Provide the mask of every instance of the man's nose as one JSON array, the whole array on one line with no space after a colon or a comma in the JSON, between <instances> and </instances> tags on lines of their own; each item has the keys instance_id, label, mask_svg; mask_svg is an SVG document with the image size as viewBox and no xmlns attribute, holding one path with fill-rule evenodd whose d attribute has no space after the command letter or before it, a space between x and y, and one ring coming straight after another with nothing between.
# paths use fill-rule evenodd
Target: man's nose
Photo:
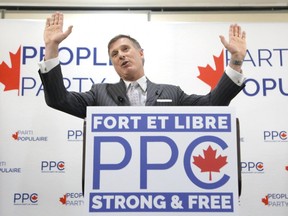
<instances>
[{"instance_id":1,"label":"man's nose","mask_svg":"<svg viewBox=\"0 0 288 216\"><path fill-rule=\"evenodd\" d=\"M122 59L126 59L125 58L124 52L121 52L121 51L117 54L119 55L119 59L124 60Z\"/></svg>"}]
</instances>

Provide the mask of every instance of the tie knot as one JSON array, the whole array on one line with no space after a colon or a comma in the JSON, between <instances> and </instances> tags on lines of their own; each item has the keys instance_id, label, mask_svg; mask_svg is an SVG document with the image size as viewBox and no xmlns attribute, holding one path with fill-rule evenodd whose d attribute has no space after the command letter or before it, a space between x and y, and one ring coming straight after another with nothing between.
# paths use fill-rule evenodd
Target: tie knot
<instances>
[{"instance_id":1,"label":"tie knot","mask_svg":"<svg viewBox=\"0 0 288 216\"><path fill-rule=\"evenodd\" d=\"M139 91L140 89L139 90L140 85L136 82L131 82L128 87L127 91L131 91L135 90Z\"/></svg>"},{"instance_id":2,"label":"tie knot","mask_svg":"<svg viewBox=\"0 0 288 216\"><path fill-rule=\"evenodd\" d=\"M138 83L136 82L131 82L130 84L130 88L136 88L138 85Z\"/></svg>"}]
</instances>

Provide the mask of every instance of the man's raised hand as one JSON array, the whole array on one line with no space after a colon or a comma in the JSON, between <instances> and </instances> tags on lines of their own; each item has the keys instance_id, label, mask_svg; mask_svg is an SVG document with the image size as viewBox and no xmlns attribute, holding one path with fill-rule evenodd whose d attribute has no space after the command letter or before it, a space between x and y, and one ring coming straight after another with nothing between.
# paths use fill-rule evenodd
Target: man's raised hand
<instances>
[{"instance_id":1,"label":"man's raised hand","mask_svg":"<svg viewBox=\"0 0 288 216\"><path fill-rule=\"evenodd\" d=\"M59 44L65 39L69 36L72 31L73 26L69 26L67 30L63 32L63 23L64 17L62 13L58 12L56 12L50 17L46 19L46 23L44 32L45 52L45 60L46 60L57 57L58 56L58 52Z\"/></svg>"}]
</instances>

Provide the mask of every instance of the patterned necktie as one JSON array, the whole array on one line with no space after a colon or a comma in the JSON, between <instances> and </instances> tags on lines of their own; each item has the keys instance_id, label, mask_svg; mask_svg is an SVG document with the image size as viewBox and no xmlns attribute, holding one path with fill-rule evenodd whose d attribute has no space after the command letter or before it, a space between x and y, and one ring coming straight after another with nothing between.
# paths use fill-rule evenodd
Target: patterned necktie
<instances>
[{"instance_id":1,"label":"patterned necktie","mask_svg":"<svg viewBox=\"0 0 288 216\"><path fill-rule=\"evenodd\" d=\"M128 88L127 95L129 99L131 106L139 106L141 105L140 98L140 93L139 84L137 82L134 82L130 83L130 84Z\"/></svg>"}]
</instances>

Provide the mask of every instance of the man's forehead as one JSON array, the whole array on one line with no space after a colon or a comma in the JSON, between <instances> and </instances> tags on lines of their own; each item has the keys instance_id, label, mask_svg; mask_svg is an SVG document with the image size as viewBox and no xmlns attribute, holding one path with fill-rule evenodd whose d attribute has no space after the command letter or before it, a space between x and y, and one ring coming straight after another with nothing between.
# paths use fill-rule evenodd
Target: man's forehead
<instances>
[{"instance_id":1,"label":"man's forehead","mask_svg":"<svg viewBox=\"0 0 288 216\"><path fill-rule=\"evenodd\" d=\"M120 38L111 44L110 49L111 50L113 50L125 45L133 45L133 42L127 38L123 38L125 37L121 38Z\"/></svg>"}]
</instances>

